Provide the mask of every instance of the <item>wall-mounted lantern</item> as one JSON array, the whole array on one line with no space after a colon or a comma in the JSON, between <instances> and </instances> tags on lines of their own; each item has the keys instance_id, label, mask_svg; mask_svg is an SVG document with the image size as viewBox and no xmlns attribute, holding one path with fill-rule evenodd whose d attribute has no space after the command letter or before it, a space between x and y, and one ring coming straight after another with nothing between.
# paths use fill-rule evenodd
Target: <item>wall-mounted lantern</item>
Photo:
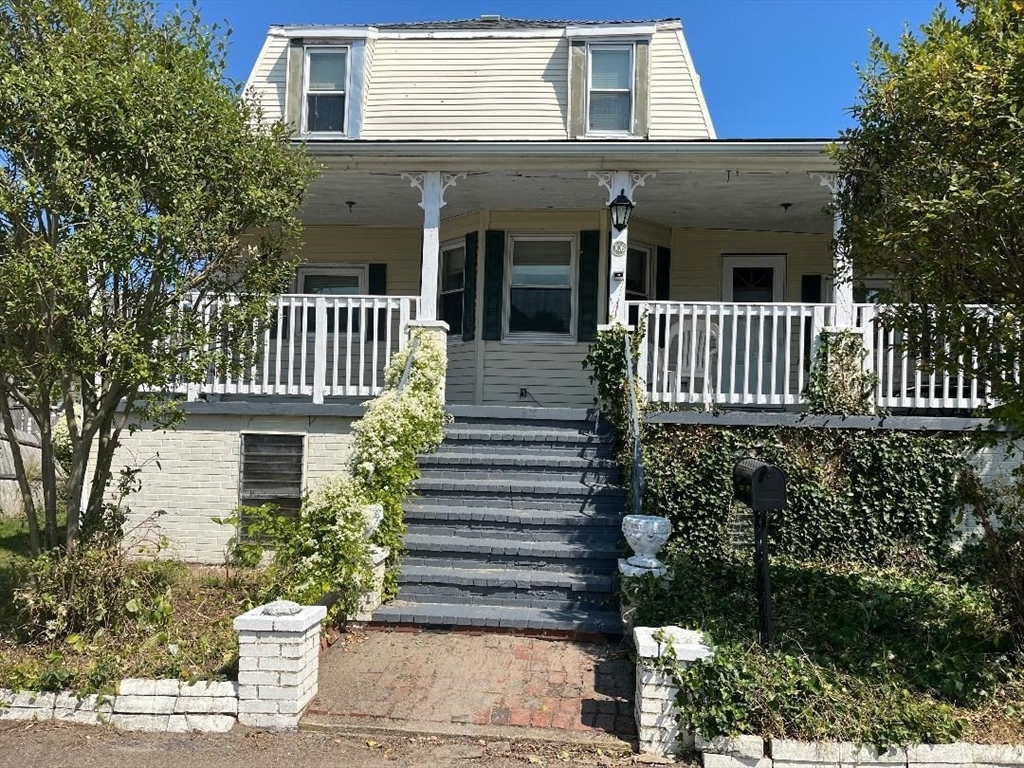
<instances>
[{"instance_id":1,"label":"wall-mounted lantern","mask_svg":"<svg viewBox=\"0 0 1024 768\"><path fill-rule=\"evenodd\" d=\"M623 188L619 194L609 205L611 216L612 225L616 231L620 232L627 228L628 224L634 204L625 194L625 190Z\"/></svg>"}]
</instances>

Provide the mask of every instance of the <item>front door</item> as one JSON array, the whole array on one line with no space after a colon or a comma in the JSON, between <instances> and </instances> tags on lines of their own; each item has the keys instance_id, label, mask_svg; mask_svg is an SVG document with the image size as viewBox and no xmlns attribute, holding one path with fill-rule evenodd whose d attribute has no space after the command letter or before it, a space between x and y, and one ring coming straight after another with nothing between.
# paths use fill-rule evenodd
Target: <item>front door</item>
<instances>
[{"instance_id":1,"label":"front door","mask_svg":"<svg viewBox=\"0 0 1024 768\"><path fill-rule=\"evenodd\" d=\"M784 355L772 354L786 339L784 323L773 322L769 313L762 313L761 307L784 300L786 257L782 255L723 255L722 260L722 300L730 304L723 314L722 343L719 353L722 357L722 391L731 396L733 402L755 403L763 401L771 394L773 380L780 391L785 372L782 368ZM776 376L772 376L773 359L777 369Z\"/></svg>"}]
</instances>

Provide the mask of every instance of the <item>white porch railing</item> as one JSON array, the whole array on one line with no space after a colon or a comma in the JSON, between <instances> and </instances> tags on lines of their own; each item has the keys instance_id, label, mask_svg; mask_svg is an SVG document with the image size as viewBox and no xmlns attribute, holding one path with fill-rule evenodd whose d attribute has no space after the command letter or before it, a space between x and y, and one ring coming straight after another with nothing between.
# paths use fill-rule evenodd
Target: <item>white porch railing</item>
<instances>
[{"instance_id":1,"label":"white porch railing","mask_svg":"<svg viewBox=\"0 0 1024 768\"><path fill-rule=\"evenodd\" d=\"M276 298L272 323L261 332L248 335L253 347L238 351L238 359L246 358L251 364L239 371L209 369L205 380L179 388L193 400L201 394L228 395L305 395L320 403L325 396L375 396L383 390L383 373L393 354L404 348L407 342L407 324L418 316L419 297L282 295ZM207 310L207 321L215 324L219 306L211 305Z\"/></svg>"},{"instance_id":2,"label":"white porch railing","mask_svg":"<svg viewBox=\"0 0 1024 768\"><path fill-rule=\"evenodd\" d=\"M801 406L820 332L834 323L836 309L832 304L681 302L634 302L631 317L646 317L646 340L639 365L651 401L670 404L772 406ZM961 374L952 376L939 372L926 355L910 355L899 333L884 329L878 321L879 306L859 303L855 308L855 327L862 332L866 350L865 368L877 376L873 399L877 407L887 409L946 410L973 411L993 404L985 382Z\"/></svg>"},{"instance_id":3,"label":"white porch railing","mask_svg":"<svg viewBox=\"0 0 1024 768\"><path fill-rule=\"evenodd\" d=\"M878 319L879 307L874 304L859 304L854 306L856 326L861 329L867 354L864 366L876 375L877 379L874 395L875 404L880 408L973 410L993 405L986 382L961 374L955 376L939 371L926 355L911 355L905 347L901 333L883 328ZM986 307L978 305L979 318L983 320Z\"/></svg>"},{"instance_id":4,"label":"white porch railing","mask_svg":"<svg viewBox=\"0 0 1024 768\"><path fill-rule=\"evenodd\" d=\"M635 302L641 317L646 314L647 340L641 351L640 369L646 377L649 397L652 401L676 404L795 405L801 402L813 354L814 342L821 330L833 321L834 305L783 303L757 304L711 302L656 302Z\"/></svg>"}]
</instances>

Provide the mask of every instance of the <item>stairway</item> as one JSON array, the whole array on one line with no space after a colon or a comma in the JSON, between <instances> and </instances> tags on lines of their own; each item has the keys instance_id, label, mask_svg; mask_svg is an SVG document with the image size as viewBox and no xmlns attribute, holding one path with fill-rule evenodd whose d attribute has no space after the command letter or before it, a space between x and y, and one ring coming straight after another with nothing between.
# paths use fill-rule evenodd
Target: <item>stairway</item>
<instances>
[{"instance_id":1,"label":"stairway","mask_svg":"<svg viewBox=\"0 0 1024 768\"><path fill-rule=\"evenodd\" d=\"M589 634L622 634L614 583L625 500L606 427L596 431L583 410L568 410L460 408L438 452L421 457L422 475L405 507L407 553L402 561L399 598L374 612L374 622L490 628L533 631L552 630Z\"/></svg>"}]
</instances>

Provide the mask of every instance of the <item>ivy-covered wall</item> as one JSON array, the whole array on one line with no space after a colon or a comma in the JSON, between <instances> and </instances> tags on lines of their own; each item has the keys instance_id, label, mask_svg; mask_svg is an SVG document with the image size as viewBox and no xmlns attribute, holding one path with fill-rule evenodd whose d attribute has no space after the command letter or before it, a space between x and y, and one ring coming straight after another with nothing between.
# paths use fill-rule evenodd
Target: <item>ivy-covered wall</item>
<instances>
[{"instance_id":1,"label":"ivy-covered wall","mask_svg":"<svg viewBox=\"0 0 1024 768\"><path fill-rule=\"evenodd\" d=\"M697 559L719 556L731 546L730 520L743 513L733 505L732 467L738 458L751 455L781 466L788 479L788 506L783 512L773 514L770 524L773 552L799 559L839 559L869 563L899 563L915 558L941 558L947 550L959 517L975 490L975 475L967 460L974 438L967 433L935 433L817 428L646 424L642 440L647 479L644 512L668 517L673 520L675 544Z\"/></svg>"}]
</instances>

